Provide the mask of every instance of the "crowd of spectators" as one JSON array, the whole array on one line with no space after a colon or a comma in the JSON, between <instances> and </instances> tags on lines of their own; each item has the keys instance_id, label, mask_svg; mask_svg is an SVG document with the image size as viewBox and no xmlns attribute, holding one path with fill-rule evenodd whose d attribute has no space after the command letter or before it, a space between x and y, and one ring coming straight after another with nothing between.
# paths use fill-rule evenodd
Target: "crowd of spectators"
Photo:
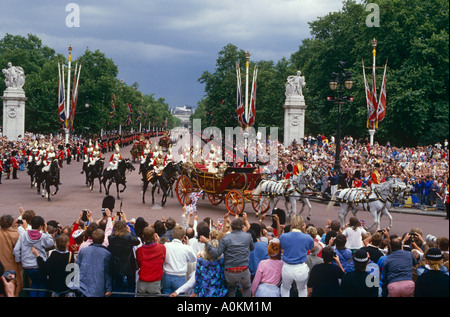
<instances>
[{"instance_id":1,"label":"crowd of spectators","mask_svg":"<svg viewBox=\"0 0 450 317\"><path fill-rule=\"evenodd\" d=\"M69 296L84 297L123 296L158 296L241 297L348 296L396 297L401 296L448 296L448 242L448 237L423 236L420 228L414 228L400 236L390 234L387 230L371 233L355 217L342 227L336 219L321 226L306 223L301 216L294 216L287 225L282 212L274 214L272 226L263 225L264 214L256 224L249 222L245 214L232 220L228 214L222 219L198 219L184 208L180 219L167 218L148 223L143 217L129 222L125 212L116 213L114 196L107 196L103 202L104 214L97 220L90 211L83 213L71 224L63 226L55 220L46 221L31 210L20 209L20 217L5 215L1 216L0 250L1 296L24 296L23 288L28 289L25 296ZM341 174L337 186L351 187L357 177L362 186L370 186L370 173L376 163L380 165L383 180L394 178L414 185L416 194L421 203L432 207L437 198L430 194L443 195L442 188L448 185L448 144L409 148L373 145L347 137L342 140ZM323 181L323 191L336 184L331 184L334 160L334 140L319 136L284 148L280 144L278 177L283 178L294 171L294 166L300 163L303 168L322 166L330 173ZM1 148L1 154L9 153L14 143ZM33 136L27 136L23 144L24 149Z\"/></svg>"},{"instance_id":2,"label":"crowd of spectators","mask_svg":"<svg viewBox=\"0 0 450 317\"><path fill-rule=\"evenodd\" d=\"M341 141L341 155L340 159L341 169L338 182L340 188L353 187L355 179L361 187L371 187L371 174L377 162L380 166L380 172L382 180L394 179L415 187L412 193L412 207L416 206L424 208L431 207L436 208L438 202L444 203L445 187L448 183L449 175L449 155L448 141L445 140L443 146L439 141L435 145L411 147L392 147L388 141L386 145L381 145L376 142L371 146L367 140L360 139L356 140L350 136L346 136ZM323 193L331 185L334 168L335 141L333 137L329 139L320 133L317 137L306 136L300 143L295 140L287 149L283 145L279 145L279 168L277 172L282 176L292 172L294 166L300 161L305 168L317 166L323 167L327 172L326 176L323 180L321 189Z\"/></svg>"},{"instance_id":3,"label":"crowd of spectators","mask_svg":"<svg viewBox=\"0 0 450 317\"><path fill-rule=\"evenodd\" d=\"M245 212L241 217L226 214L223 219L200 218L183 208L179 219L168 218L149 223L143 218L129 220L125 211L116 212L114 196L106 196L102 202L103 215L95 221L90 211L82 212L72 225L63 226L55 220L46 221L32 210L19 209L20 216L3 215L0 220L0 269L2 277L0 292L2 296L102 297L107 296L118 296L279 297L396 297L449 296L449 237L422 236L420 228L414 228L400 236L391 234L386 229L369 233L354 216L343 229L337 220L328 221L323 227L305 222L301 216L294 216L286 224L284 210L274 209L271 225L264 225L265 214L256 222L250 223Z\"/></svg>"}]
</instances>

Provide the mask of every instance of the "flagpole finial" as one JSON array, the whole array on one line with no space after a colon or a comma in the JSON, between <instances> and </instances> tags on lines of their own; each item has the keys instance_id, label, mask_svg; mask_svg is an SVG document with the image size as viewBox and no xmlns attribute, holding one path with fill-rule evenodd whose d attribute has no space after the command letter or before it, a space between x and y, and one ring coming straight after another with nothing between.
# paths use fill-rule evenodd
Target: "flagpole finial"
<instances>
[{"instance_id":1,"label":"flagpole finial","mask_svg":"<svg viewBox=\"0 0 450 317\"><path fill-rule=\"evenodd\" d=\"M372 41L372 46L375 48L377 45L377 40L374 38Z\"/></svg>"}]
</instances>

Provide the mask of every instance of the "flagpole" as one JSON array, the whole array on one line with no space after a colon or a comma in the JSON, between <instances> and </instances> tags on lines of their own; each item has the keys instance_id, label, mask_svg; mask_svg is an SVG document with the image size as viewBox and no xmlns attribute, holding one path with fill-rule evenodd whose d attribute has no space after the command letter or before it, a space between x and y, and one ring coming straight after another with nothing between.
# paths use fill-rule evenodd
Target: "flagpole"
<instances>
[{"instance_id":1,"label":"flagpole","mask_svg":"<svg viewBox=\"0 0 450 317\"><path fill-rule=\"evenodd\" d=\"M248 88L249 82L249 62L250 54L247 50L246 57L246 86L245 105L244 111L245 115L245 121L244 140L244 162L245 160L245 156L246 156L245 152L247 151L248 141L248 94L249 86Z\"/></svg>"},{"instance_id":2,"label":"flagpole","mask_svg":"<svg viewBox=\"0 0 450 317\"><path fill-rule=\"evenodd\" d=\"M372 44L373 50L372 49L373 59L373 76L372 81L373 85L372 90L372 100L375 100L376 103L376 97L375 90L376 92L375 79L376 59L376 50L377 42L375 38L372 40ZM373 146L374 140L374 135L376 130L375 130L378 123L377 120L377 111L378 111L376 106L374 103L373 107L374 106L376 116L373 125L369 124L370 145Z\"/></svg>"},{"instance_id":3,"label":"flagpole","mask_svg":"<svg viewBox=\"0 0 450 317\"><path fill-rule=\"evenodd\" d=\"M72 48L70 44L68 50L69 51L68 62L68 70L67 89L66 108L66 115L65 134L65 144L69 143L69 128L68 123L69 119L68 117L70 113L70 84L71 58Z\"/></svg>"}]
</instances>

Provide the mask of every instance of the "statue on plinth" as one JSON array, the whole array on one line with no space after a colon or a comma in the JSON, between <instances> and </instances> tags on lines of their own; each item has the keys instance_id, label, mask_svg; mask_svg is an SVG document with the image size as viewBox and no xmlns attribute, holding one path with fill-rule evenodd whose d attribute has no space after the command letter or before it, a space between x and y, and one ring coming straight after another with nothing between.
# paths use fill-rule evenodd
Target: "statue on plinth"
<instances>
[{"instance_id":1,"label":"statue on plinth","mask_svg":"<svg viewBox=\"0 0 450 317\"><path fill-rule=\"evenodd\" d=\"M303 96L302 89L306 84L304 76L301 76L301 71L298 71L296 76L292 75L288 77L286 85L286 90L285 94L287 98L288 97Z\"/></svg>"},{"instance_id":2,"label":"statue on plinth","mask_svg":"<svg viewBox=\"0 0 450 317\"><path fill-rule=\"evenodd\" d=\"M8 63L8 68L6 69L2 69L2 71L5 76L5 83L7 88L21 88L24 86L25 82L25 76L23 68L19 66L13 66L11 62Z\"/></svg>"}]
</instances>

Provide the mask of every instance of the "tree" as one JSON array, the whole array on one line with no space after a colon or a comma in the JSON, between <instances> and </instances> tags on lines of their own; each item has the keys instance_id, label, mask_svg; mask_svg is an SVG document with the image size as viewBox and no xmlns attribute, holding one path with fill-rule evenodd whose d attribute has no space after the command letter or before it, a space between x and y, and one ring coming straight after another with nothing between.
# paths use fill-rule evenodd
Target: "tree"
<instances>
[{"instance_id":1,"label":"tree","mask_svg":"<svg viewBox=\"0 0 450 317\"><path fill-rule=\"evenodd\" d=\"M433 143L448 137L449 90L448 61L449 38L448 34L448 2L441 0L426 2L416 0L407 2L399 0L379 0L374 2L380 7L380 27L368 28L364 22L368 13L365 8L369 1L358 4L354 1L344 1L342 11L333 12L310 23L312 37L303 41L298 51L291 55L292 64L306 74L314 74L308 77L308 92L305 96L309 107L306 116L306 128L309 133L335 134L337 123L337 108L326 104L325 99L330 93L328 86L330 73L337 70L337 62L341 60L347 62L347 67L354 74L354 86L351 92L355 101L344 106L342 110L342 135L351 135L357 138L366 138L369 132L365 126L367 114L362 73L362 58L370 67L372 58L371 39L376 38L378 42L377 51L377 65L382 66L388 58L387 83L387 113L376 134L376 141L383 143L387 141L399 146L413 146ZM377 83L381 83L382 71L378 70Z\"/></svg>"},{"instance_id":2,"label":"tree","mask_svg":"<svg viewBox=\"0 0 450 317\"><path fill-rule=\"evenodd\" d=\"M74 121L74 134L85 134L88 126L90 134L99 134L102 129L118 130L119 126L124 124L128 115L127 102L133 106L133 125L135 129L140 128L136 122L138 110L142 114L141 118L143 127L147 127L152 121L161 126L167 117L168 128L175 126L179 121L170 114L169 107L163 98L155 100L153 95L145 95L139 91L139 84L135 82L130 86L117 79L118 73L118 66L100 50L90 51L87 47L85 51L80 57L72 59L72 69L78 63L81 67L78 99ZM45 134L49 133L62 132L62 125L58 118L57 106L58 102L58 62L66 66L64 82L67 86L67 59L61 54L56 55L54 50L42 44L41 40L37 36L29 34L27 38L16 35L7 34L4 38L0 40L0 65L5 65L9 62L24 68L26 79L24 89L27 96L25 126L26 131ZM110 114L113 94L116 94L116 111L111 119ZM6 90L4 81L0 81L0 91ZM70 80L72 86L74 73L72 72ZM89 104L88 109L84 104Z\"/></svg>"}]
</instances>

